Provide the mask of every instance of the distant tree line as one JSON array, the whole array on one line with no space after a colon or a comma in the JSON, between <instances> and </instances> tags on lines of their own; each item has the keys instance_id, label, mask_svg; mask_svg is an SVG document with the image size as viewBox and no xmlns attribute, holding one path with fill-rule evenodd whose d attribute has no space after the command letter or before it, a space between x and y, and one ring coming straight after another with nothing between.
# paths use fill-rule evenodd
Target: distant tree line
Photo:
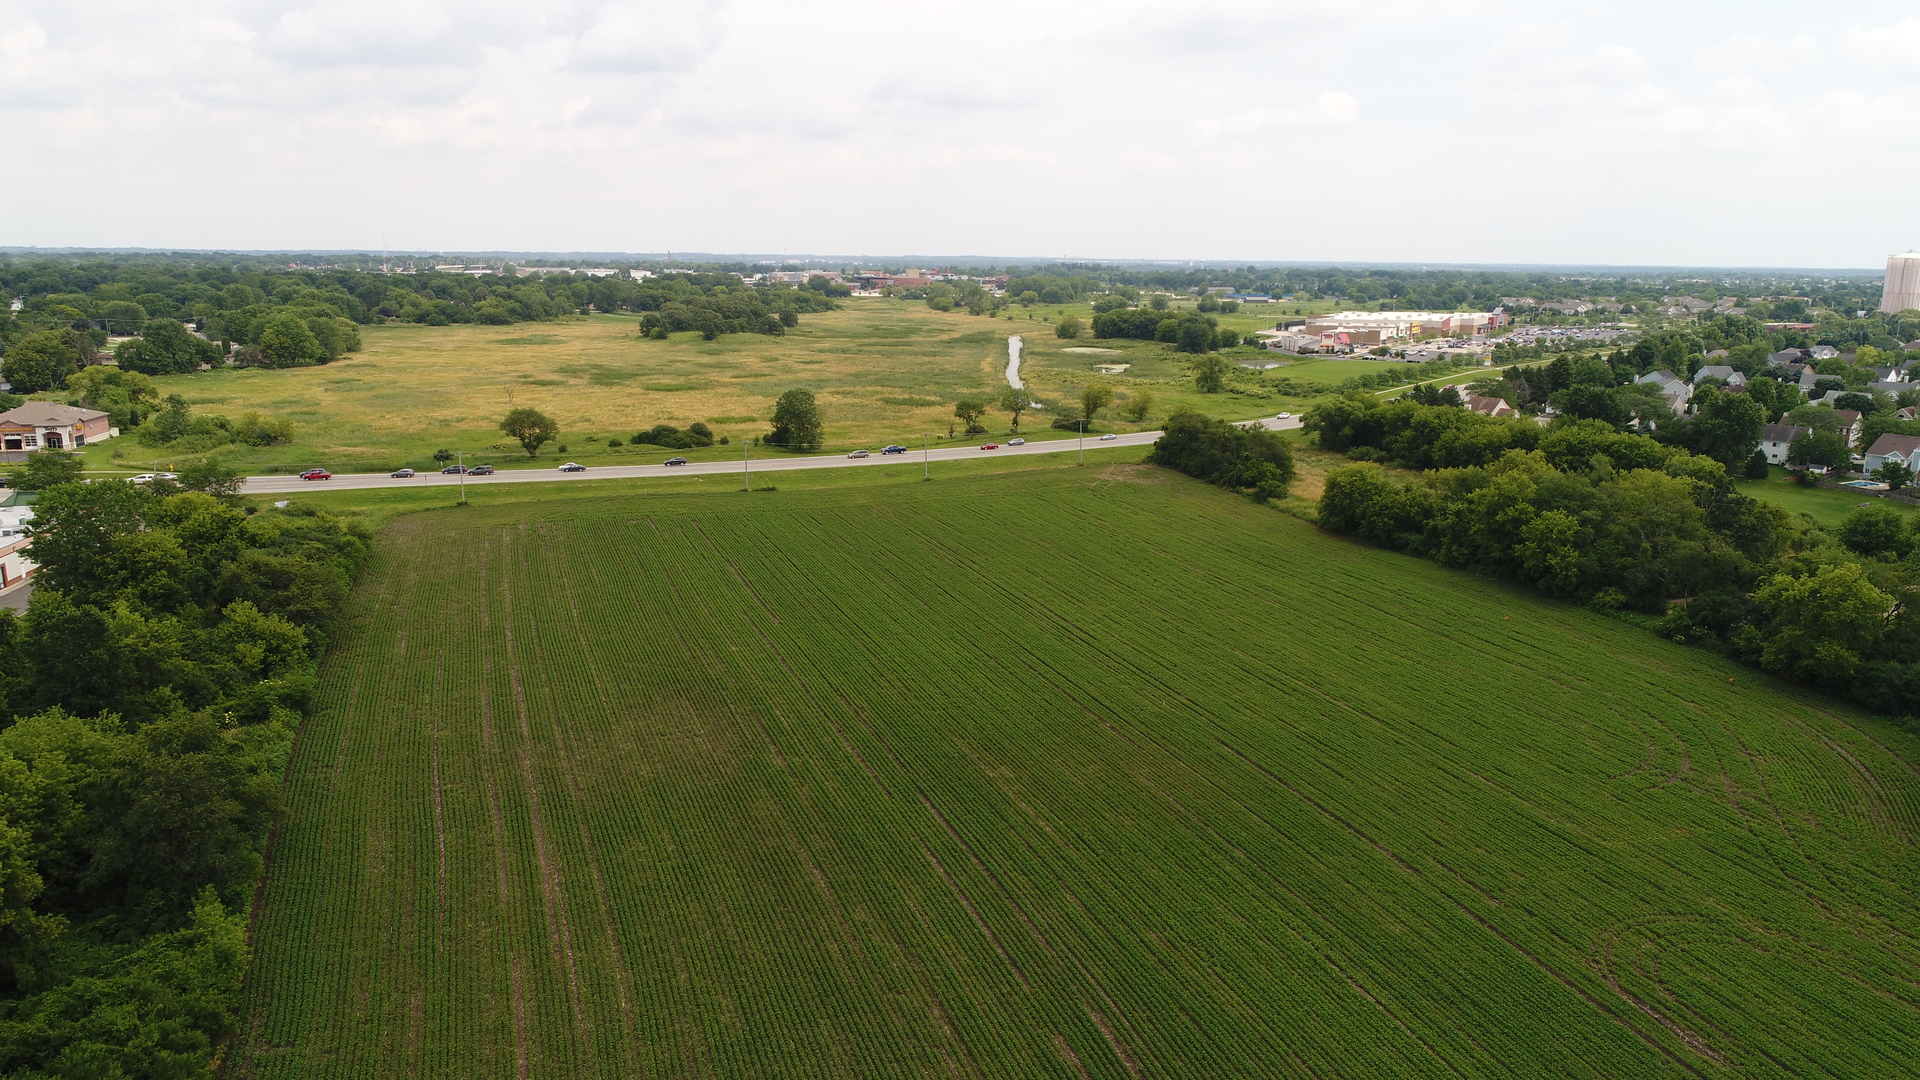
<instances>
[{"instance_id":1,"label":"distant tree line","mask_svg":"<svg viewBox=\"0 0 1920 1080\"><path fill-rule=\"evenodd\" d=\"M1660 634L1717 649L1771 673L1820 685L1881 711L1907 715L1920 711L1920 617L1906 601L1920 585L1920 535L1886 510L1834 533L1735 491L1723 458L1618 430L1598 420L1562 419L1546 430L1527 420L1494 419L1461 409L1348 395L1310 408L1305 425L1322 447L1363 461L1328 474L1320 506L1321 527L1387 547L1485 571L1596 607L1655 615ZM1375 461L1423 471L1417 479L1399 479ZM1724 457L1745 458L1731 444L1719 448Z\"/></svg>"},{"instance_id":2,"label":"distant tree line","mask_svg":"<svg viewBox=\"0 0 1920 1080\"><path fill-rule=\"evenodd\" d=\"M115 354L122 365L147 374L174 374L226 355L232 346L241 346L239 362L272 368L325 362L360 347L356 327L389 320L433 325L518 323L592 311L658 314L648 328L777 333L796 325L798 315L831 309L830 290L769 285L748 287L733 273L664 274L638 281L557 272L523 279L508 273L444 273L388 274L356 269L311 270L273 269L239 257L156 260L128 256L0 261L0 292L23 300L22 311L0 314L0 348L9 358L23 338L37 339L29 351L54 347L44 333L59 332L65 352L43 375L13 384L38 389L63 385L62 362L77 370L94 360L110 336L140 335ZM193 322L198 334L184 331L185 322Z\"/></svg>"},{"instance_id":3,"label":"distant tree line","mask_svg":"<svg viewBox=\"0 0 1920 1080\"><path fill-rule=\"evenodd\" d=\"M0 1010L0 1070L11 1076L208 1076L217 1044L237 1031L240 987L247 963L245 918L278 802L280 769L314 689L313 664L371 542L364 529L300 510L251 514L212 496L118 481L45 484L29 530L40 571L24 617L0 610ZM71 457L45 451L49 473Z\"/></svg>"}]
</instances>

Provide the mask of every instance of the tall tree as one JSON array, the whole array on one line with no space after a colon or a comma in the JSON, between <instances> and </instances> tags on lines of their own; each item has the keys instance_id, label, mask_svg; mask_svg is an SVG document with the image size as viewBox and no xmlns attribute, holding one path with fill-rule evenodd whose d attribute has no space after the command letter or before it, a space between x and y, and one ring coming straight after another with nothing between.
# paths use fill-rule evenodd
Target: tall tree
<instances>
[{"instance_id":1,"label":"tall tree","mask_svg":"<svg viewBox=\"0 0 1920 1080\"><path fill-rule=\"evenodd\" d=\"M978 421L987 411L987 404L980 399L966 398L955 403L954 415L966 423L966 431L969 435L983 432L987 429Z\"/></svg>"},{"instance_id":2,"label":"tall tree","mask_svg":"<svg viewBox=\"0 0 1920 1080\"><path fill-rule=\"evenodd\" d=\"M1229 369L1229 364L1224 358L1208 355L1200 357L1193 362L1193 374L1196 388L1203 393L1219 393L1225 388L1225 377Z\"/></svg>"},{"instance_id":3,"label":"tall tree","mask_svg":"<svg viewBox=\"0 0 1920 1080\"><path fill-rule=\"evenodd\" d=\"M821 412L812 391L796 388L783 393L776 403L772 419L772 430L765 440L770 444L801 451L816 451L823 443L823 424Z\"/></svg>"},{"instance_id":4,"label":"tall tree","mask_svg":"<svg viewBox=\"0 0 1920 1080\"><path fill-rule=\"evenodd\" d=\"M557 436L558 432L557 422L532 407L520 407L509 412L500 423L501 430L522 444L530 456L534 456L541 445Z\"/></svg>"},{"instance_id":5,"label":"tall tree","mask_svg":"<svg viewBox=\"0 0 1920 1080\"><path fill-rule=\"evenodd\" d=\"M1746 395L1738 393L1708 392L1697 406L1692 428L1698 452L1719 461L1731 469L1745 462L1757 444L1766 422L1766 415L1761 405Z\"/></svg>"},{"instance_id":6,"label":"tall tree","mask_svg":"<svg viewBox=\"0 0 1920 1080\"><path fill-rule=\"evenodd\" d=\"M79 357L66 335L58 331L45 331L20 338L7 348L4 360L0 362L0 372L16 393L31 394L64 387L67 379L79 370Z\"/></svg>"},{"instance_id":7,"label":"tall tree","mask_svg":"<svg viewBox=\"0 0 1920 1080\"><path fill-rule=\"evenodd\" d=\"M1001 395L999 403L1001 409L1011 414L1012 429L1018 432L1022 413L1033 407L1035 403L1029 391L1024 388L1008 387Z\"/></svg>"},{"instance_id":8,"label":"tall tree","mask_svg":"<svg viewBox=\"0 0 1920 1080\"><path fill-rule=\"evenodd\" d=\"M1094 419L1099 411L1111 405L1114 399L1114 391L1108 386L1096 383L1087 386L1083 391L1081 399L1082 416L1090 421Z\"/></svg>"}]
</instances>

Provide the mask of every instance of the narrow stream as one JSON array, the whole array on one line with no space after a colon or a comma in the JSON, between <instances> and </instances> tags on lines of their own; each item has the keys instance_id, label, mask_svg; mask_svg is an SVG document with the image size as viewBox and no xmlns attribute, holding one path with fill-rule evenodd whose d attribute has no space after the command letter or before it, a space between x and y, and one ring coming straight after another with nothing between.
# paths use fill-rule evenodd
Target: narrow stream
<instances>
[{"instance_id":1,"label":"narrow stream","mask_svg":"<svg viewBox=\"0 0 1920 1080\"><path fill-rule=\"evenodd\" d=\"M1006 371L1006 380L1013 389L1023 389L1024 385L1019 374L1019 370L1021 359L1022 339L1020 335L1011 335L1008 339L1008 349L1009 359Z\"/></svg>"}]
</instances>

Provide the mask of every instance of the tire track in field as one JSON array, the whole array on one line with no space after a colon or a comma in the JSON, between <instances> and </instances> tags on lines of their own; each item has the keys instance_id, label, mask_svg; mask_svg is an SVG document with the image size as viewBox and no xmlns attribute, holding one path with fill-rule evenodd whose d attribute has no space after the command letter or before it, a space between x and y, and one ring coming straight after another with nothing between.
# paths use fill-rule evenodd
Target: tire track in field
<instances>
[{"instance_id":1,"label":"tire track in field","mask_svg":"<svg viewBox=\"0 0 1920 1080\"><path fill-rule=\"evenodd\" d=\"M344 768L357 704L367 665L354 664L345 702L338 706L341 724L333 763L327 769L328 806L330 807ZM374 597L364 610L363 618L369 621L378 619L394 575L396 559L389 558ZM310 926L308 955L321 955L320 938L322 918L328 907L326 900L333 893L324 889L318 891ZM319 865L325 865L333 852L336 831L332 813L323 812L321 819L324 838L318 860ZM312 720L301 724L289 757L283 785L295 775L292 763L303 742L301 737ZM316 1049L310 1037L312 1028L310 1015L303 1061L311 1066ZM259 896L266 883L265 865L256 888L256 911ZM270 861L273 840L270 835L267 857ZM254 917L249 918L249 940L252 933ZM284 826L276 825L275 834ZM330 648L328 653L336 653L336 648Z\"/></svg>"},{"instance_id":2,"label":"tire track in field","mask_svg":"<svg viewBox=\"0 0 1920 1080\"><path fill-rule=\"evenodd\" d=\"M553 720L554 736L561 755L564 773L579 807L579 828L601 917L606 929L608 951L615 974L622 1022L623 1049L636 1075L645 1075L639 1053L639 1038L635 1021L631 977L594 837L590 814L586 813L587 797L580 779L571 740L563 733L557 714ZM603 715L611 722L615 714L583 623L569 568L571 560L559 559L559 574L580 656L585 664Z\"/></svg>"},{"instance_id":3,"label":"tire track in field","mask_svg":"<svg viewBox=\"0 0 1920 1080\"><path fill-rule=\"evenodd\" d=\"M542 882L543 910L556 960L560 962L566 978L569 1009L572 1013L580 1050L585 1053L591 1046L589 1021L583 1007L571 930L563 888L548 841L531 756L533 741L521 677L513 624L512 597L512 530L502 530L501 549L502 554L503 638L507 654L509 679L521 741L518 756L527 796L536 857Z\"/></svg>"},{"instance_id":4,"label":"tire track in field","mask_svg":"<svg viewBox=\"0 0 1920 1080\"><path fill-rule=\"evenodd\" d=\"M484 749L481 770L490 813L498 878L503 932L501 936L508 954L510 1006L514 1031L516 1075L520 1080L527 1080L529 1073L529 1053L527 1019L528 1004L523 971L514 933L510 927L514 908L507 857L506 836L493 760L496 751L491 704L493 670L492 649L482 647L483 667L479 699ZM490 635L491 627L489 566L491 561L484 550L479 564L480 619L483 639Z\"/></svg>"},{"instance_id":5,"label":"tire track in field","mask_svg":"<svg viewBox=\"0 0 1920 1080\"><path fill-rule=\"evenodd\" d=\"M1005 904L1011 908L1050 962L1065 970L1059 956L1028 913L995 872L988 868L974 849L935 805L922 787L911 781L911 774L885 740L881 738L859 709L836 687L830 687L848 710L909 780L923 806L940 825ZM1135 1075L1139 1074L1138 1062L1117 1037L1098 1009L1083 999L1077 1003L1102 1034L1122 1065ZM1024 985L1028 985L1026 977L987 926L983 918L944 868L935 859L935 864L975 921L989 937ZM1112 1011L1125 1015L1102 983L1075 956L1073 966ZM857 628L864 624L845 608L838 597L816 590L815 603L838 611L842 624ZM856 630L849 640L855 642L876 670L886 670L888 666L875 650L864 631ZM808 576L794 565L795 580L807 580ZM959 746L961 753L972 758L964 746ZM777 545L770 550L782 550Z\"/></svg>"}]
</instances>

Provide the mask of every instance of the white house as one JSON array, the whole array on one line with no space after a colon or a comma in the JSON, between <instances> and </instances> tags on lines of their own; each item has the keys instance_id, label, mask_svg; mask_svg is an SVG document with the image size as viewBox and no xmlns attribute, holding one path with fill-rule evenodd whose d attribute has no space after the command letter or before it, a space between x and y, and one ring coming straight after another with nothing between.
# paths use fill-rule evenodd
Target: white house
<instances>
[{"instance_id":1,"label":"white house","mask_svg":"<svg viewBox=\"0 0 1920 1080\"><path fill-rule=\"evenodd\" d=\"M1780 424L1767 424L1764 429L1757 448L1764 453L1768 462L1774 465L1787 465L1791 445L1795 439L1811 433L1811 428L1803 426Z\"/></svg>"},{"instance_id":2,"label":"white house","mask_svg":"<svg viewBox=\"0 0 1920 1080\"><path fill-rule=\"evenodd\" d=\"M1736 387L1744 386L1748 380L1743 374L1726 365L1706 365L1698 369L1693 376L1692 382L1697 385L1707 378L1720 378L1725 385Z\"/></svg>"},{"instance_id":3,"label":"white house","mask_svg":"<svg viewBox=\"0 0 1920 1080\"><path fill-rule=\"evenodd\" d=\"M1920 472L1920 437L1887 433L1879 436L1864 456L1863 471L1869 474L1887 462L1897 460Z\"/></svg>"},{"instance_id":4,"label":"white house","mask_svg":"<svg viewBox=\"0 0 1920 1080\"><path fill-rule=\"evenodd\" d=\"M19 583L34 572L35 566L26 556L29 541L22 530L35 514L31 507L0 507L0 589L8 588Z\"/></svg>"}]
</instances>

